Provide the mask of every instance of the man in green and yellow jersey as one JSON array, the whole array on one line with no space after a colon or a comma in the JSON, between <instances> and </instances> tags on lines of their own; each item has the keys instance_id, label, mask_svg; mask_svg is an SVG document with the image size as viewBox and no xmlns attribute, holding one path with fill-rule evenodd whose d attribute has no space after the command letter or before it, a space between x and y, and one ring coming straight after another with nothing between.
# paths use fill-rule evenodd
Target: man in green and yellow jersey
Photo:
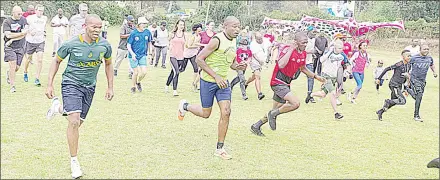
<instances>
[{"instance_id":1,"label":"man in green and yellow jersey","mask_svg":"<svg viewBox=\"0 0 440 180\"><path fill-rule=\"evenodd\" d=\"M220 109L221 116L218 125L218 141L214 155L218 156L224 159L231 159L231 157L225 150L223 146L228 127L231 110L231 89L228 81L227 80L229 69L240 70L245 70L247 66L245 62L237 64L235 60L236 52L236 42L235 38L238 36L240 29L240 22L236 17L230 16L224 20L223 27L223 32L217 34L211 39L209 43L200 53L196 58L197 63L203 71L201 75L200 86L200 91L201 105L191 105L185 100L181 100L178 109L178 116L179 120L183 120L186 111L188 111L197 116L207 118L211 115L214 98L216 98Z\"/></svg>"},{"instance_id":2,"label":"man in green and yellow jersey","mask_svg":"<svg viewBox=\"0 0 440 180\"><path fill-rule=\"evenodd\" d=\"M113 83L112 62L111 58L112 50L111 46L107 40L99 37L101 32L102 22L99 16L93 14L86 16L85 23L85 33L71 39L60 47L50 69L46 96L52 100L52 104L47 114L47 119L52 119L57 114L62 114L67 115L68 123L67 134L68 142L71 158L71 163L72 177L75 178L82 176L82 172L77 157L78 150L79 128L85 119L90 108L95 91L97 74L101 64L105 62L105 72L107 77L108 85L106 95L106 99L110 101L113 97ZM53 84L54 78L62 61L65 57L68 57L67 67L63 75L61 86L61 90L63 106L58 98L54 96Z\"/></svg>"}]
</instances>

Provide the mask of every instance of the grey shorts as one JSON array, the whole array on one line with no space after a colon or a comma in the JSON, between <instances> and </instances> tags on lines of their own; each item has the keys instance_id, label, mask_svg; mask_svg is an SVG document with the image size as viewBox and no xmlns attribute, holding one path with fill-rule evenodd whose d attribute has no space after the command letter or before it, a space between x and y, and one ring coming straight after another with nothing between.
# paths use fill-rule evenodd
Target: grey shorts
<instances>
[{"instance_id":1,"label":"grey shorts","mask_svg":"<svg viewBox=\"0 0 440 180\"><path fill-rule=\"evenodd\" d=\"M34 43L26 42L26 54L29 54L30 55L34 53L40 52L44 52L45 42L39 43Z\"/></svg>"},{"instance_id":2,"label":"grey shorts","mask_svg":"<svg viewBox=\"0 0 440 180\"><path fill-rule=\"evenodd\" d=\"M259 62L255 61L256 60L251 60L250 65L250 67L252 71L253 72L257 71L261 71L262 67Z\"/></svg>"},{"instance_id":3,"label":"grey shorts","mask_svg":"<svg viewBox=\"0 0 440 180\"><path fill-rule=\"evenodd\" d=\"M9 47L5 47L4 52L4 61L7 62L12 61L16 61L16 63L19 67L21 65L23 58L24 54L24 50L23 48L19 48L15 49Z\"/></svg>"},{"instance_id":4,"label":"grey shorts","mask_svg":"<svg viewBox=\"0 0 440 180\"><path fill-rule=\"evenodd\" d=\"M277 85L275 86L271 86L271 87L274 92L273 100L279 103L285 103L287 102L283 99L290 91L291 93L290 86L284 85Z\"/></svg>"}]
</instances>

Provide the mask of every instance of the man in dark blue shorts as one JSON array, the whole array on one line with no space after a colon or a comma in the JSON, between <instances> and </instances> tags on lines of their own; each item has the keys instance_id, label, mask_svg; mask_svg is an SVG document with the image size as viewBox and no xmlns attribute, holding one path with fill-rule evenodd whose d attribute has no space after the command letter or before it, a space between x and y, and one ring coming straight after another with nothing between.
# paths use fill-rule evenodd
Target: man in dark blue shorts
<instances>
[{"instance_id":1,"label":"man in dark blue shorts","mask_svg":"<svg viewBox=\"0 0 440 180\"><path fill-rule=\"evenodd\" d=\"M67 131L68 142L71 158L71 163L72 177L75 178L82 176L82 172L77 157L78 150L79 128L87 116L95 91L97 74L101 64L105 62L105 69L108 85L106 95L106 99L110 101L113 97L113 83L112 62L111 58L112 50L111 46L107 40L99 37L102 26L102 22L98 15L91 14L86 17L85 24L85 33L72 38L58 49L57 55L52 63L49 73L48 85L46 95L49 99L53 99L52 104L47 113L47 118L51 119L57 114L66 114L69 121ZM61 61L69 55L67 67L63 75L61 92L63 101L63 107L58 98L54 96L53 84L54 78L59 68Z\"/></svg>"}]
</instances>

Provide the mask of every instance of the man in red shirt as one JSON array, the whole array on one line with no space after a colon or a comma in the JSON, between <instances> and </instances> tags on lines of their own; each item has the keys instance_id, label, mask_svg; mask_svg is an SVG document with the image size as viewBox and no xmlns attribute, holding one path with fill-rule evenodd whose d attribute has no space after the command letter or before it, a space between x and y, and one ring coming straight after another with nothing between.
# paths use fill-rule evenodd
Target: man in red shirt
<instances>
[{"instance_id":1,"label":"man in red shirt","mask_svg":"<svg viewBox=\"0 0 440 180\"><path fill-rule=\"evenodd\" d=\"M300 100L290 91L290 82L297 77L301 71L308 76L325 83L325 79L313 73L305 67L307 54L305 50L308 40L307 34L304 32L297 32L294 39L291 45L286 46L280 50L280 58L276 62L270 84L272 89L274 92L273 101L274 99L273 108L263 118L251 126L251 131L258 136L264 136L260 129L262 125L268 122L272 130L276 130L276 117L281 114L293 111L299 108Z\"/></svg>"},{"instance_id":2,"label":"man in red shirt","mask_svg":"<svg viewBox=\"0 0 440 180\"><path fill-rule=\"evenodd\" d=\"M343 41L343 51L348 58L351 58L352 54L352 47L350 43L346 40L346 37L344 37L340 39Z\"/></svg>"},{"instance_id":3,"label":"man in red shirt","mask_svg":"<svg viewBox=\"0 0 440 180\"><path fill-rule=\"evenodd\" d=\"M33 5L29 5L26 12L21 15L25 18L26 18L30 15L31 15L35 14L35 9Z\"/></svg>"}]
</instances>

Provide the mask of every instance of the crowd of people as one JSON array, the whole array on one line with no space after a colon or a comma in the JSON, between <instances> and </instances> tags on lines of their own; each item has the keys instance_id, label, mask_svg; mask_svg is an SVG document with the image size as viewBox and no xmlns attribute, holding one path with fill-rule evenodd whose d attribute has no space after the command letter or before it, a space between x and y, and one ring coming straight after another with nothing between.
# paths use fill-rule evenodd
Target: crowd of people
<instances>
[{"instance_id":1,"label":"crowd of people","mask_svg":"<svg viewBox=\"0 0 440 180\"><path fill-rule=\"evenodd\" d=\"M224 159L232 159L231 155L223 148L228 127L231 110L231 93L235 85L239 84L243 100L247 100L247 87L254 82L259 101L265 98L261 82L261 72L267 70L267 64L273 63L274 67L269 86L273 92L273 107L259 120L250 127L251 132L259 136L264 136L260 127L267 122L272 130L276 130L276 120L278 116L299 109L301 100L293 93L290 85L303 73L307 76L307 94L304 103L316 103L315 98L324 99L328 94L335 119L340 119L344 117L337 107L343 104L338 99L344 93L343 83L353 78L357 85L353 90L347 93L348 101L355 104L363 85L366 67L373 61L368 51L369 41L361 38L359 42L349 42L344 34L338 34L330 39L313 27L309 27L307 31L296 32L282 38L271 29L251 32L247 26L243 29L240 20L232 16L225 18L221 32L214 32L215 23L194 24L188 34L184 19L173 23L172 31L168 32L168 22L151 23L144 17L140 17L136 20L132 15L125 16L124 22L120 29L118 46L115 61L111 60L113 53L110 43L106 40L109 23L97 15L88 13L88 5L81 3L79 7L79 13L68 20L63 14L63 10L58 8L58 13L51 21L54 48L52 55L54 59L50 67L46 96L53 100L47 116L50 120L57 114L67 115L68 123L67 137L71 158L72 177L76 178L83 175L77 158L79 133L78 129L85 120L91 105L95 90L97 72L101 64L105 63L105 71L108 83L106 94L108 101L113 98L113 78L118 75L118 70L123 60L128 58L129 76L132 80L131 93L142 92L142 81L146 75L148 60L151 66L157 67L161 58L161 67L165 69L168 55L171 69L165 84L165 93L172 84L173 96L178 96L179 74L185 71L188 61L193 66L193 76L192 85L195 92L199 91L201 104L190 103L183 98L178 104L178 119L183 120L187 112L203 118L210 118L215 97L220 109L220 118L218 126L218 141L214 154ZM12 8L12 16L3 23L5 38L4 61L10 65L7 77L12 93L16 91L15 74L25 58L24 81L29 81L27 71L34 55L37 66L35 77L35 85L41 86L40 77L45 42L47 17L43 15L45 7L38 5L29 7L24 14L19 6ZM382 120L382 114L395 105L404 105L406 94L410 94L415 100L414 120L422 122L419 110L426 82L427 70L431 69L437 78L433 59L429 54L429 46L414 39L411 45L401 52L402 59L392 66L384 68L382 59L378 61L374 74L378 92L388 71L395 71L389 83L391 96L377 112L378 119ZM62 100L54 95L53 82L61 62L68 57L67 67L63 74L61 90ZM230 69L235 70L237 75L230 83L227 77ZM314 88L315 79L322 83L319 89ZM253 73L246 79L247 68ZM69 26L68 39L63 38Z\"/></svg>"}]
</instances>

